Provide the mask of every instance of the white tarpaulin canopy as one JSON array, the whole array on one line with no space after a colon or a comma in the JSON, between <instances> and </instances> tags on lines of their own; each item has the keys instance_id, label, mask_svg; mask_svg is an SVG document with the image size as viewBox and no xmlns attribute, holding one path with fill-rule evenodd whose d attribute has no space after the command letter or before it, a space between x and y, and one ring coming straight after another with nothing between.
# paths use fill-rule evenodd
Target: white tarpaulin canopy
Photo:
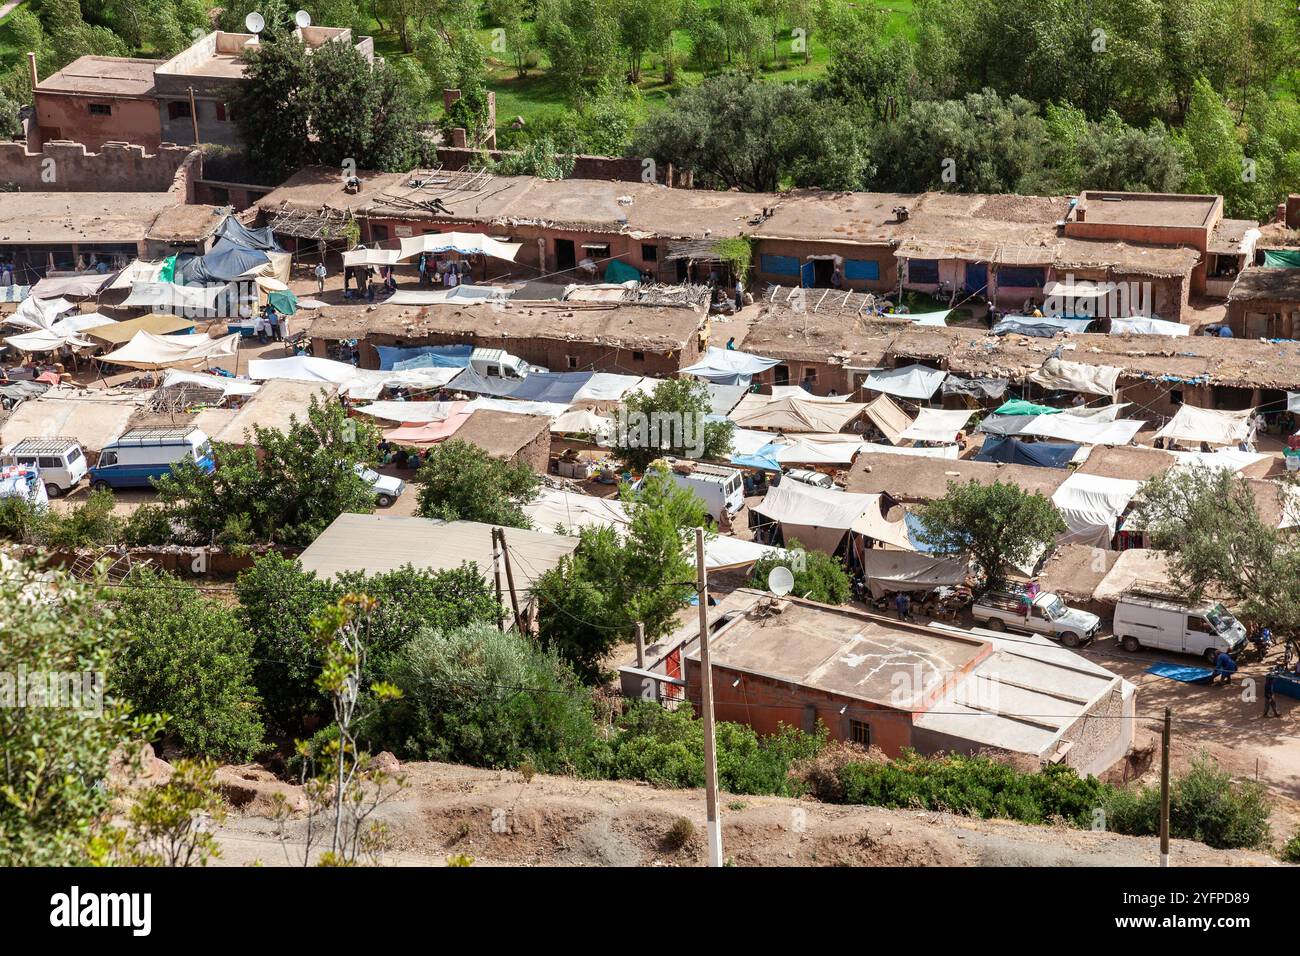
<instances>
[{"instance_id":1,"label":"white tarpaulin canopy","mask_svg":"<svg viewBox=\"0 0 1300 956\"><path fill-rule=\"evenodd\" d=\"M682 374L690 374L720 384L749 384L752 376L778 364L780 360L767 358L736 350L710 346L702 359L694 365L681 369Z\"/></svg>"},{"instance_id":2,"label":"white tarpaulin canopy","mask_svg":"<svg viewBox=\"0 0 1300 956\"><path fill-rule=\"evenodd\" d=\"M1028 380L1046 388L1109 396L1115 396L1120 368L1108 366L1097 366L1071 362L1050 356L1042 365L1028 376Z\"/></svg>"},{"instance_id":3,"label":"white tarpaulin canopy","mask_svg":"<svg viewBox=\"0 0 1300 956\"><path fill-rule=\"evenodd\" d=\"M1156 437L1171 442L1207 443L1213 445L1234 445L1252 439L1253 431L1250 421L1253 409L1234 411L1206 409L1183 404L1171 420L1156 433Z\"/></svg>"},{"instance_id":4,"label":"white tarpaulin canopy","mask_svg":"<svg viewBox=\"0 0 1300 956\"><path fill-rule=\"evenodd\" d=\"M111 274L92 272L60 277L49 277L41 279L31 287L29 295L39 299L63 297L83 298L98 295L111 278Z\"/></svg>"},{"instance_id":5,"label":"white tarpaulin canopy","mask_svg":"<svg viewBox=\"0 0 1300 956\"><path fill-rule=\"evenodd\" d=\"M753 393L745 396L728 416L741 427L787 432L837 432L863 412L865 405L830 399L779 398Z\"/></svg>"},{"instance_id":6,"label":"white tarpaulin canopy","mask_svg":"<svg viewBox=\"0 0 1300 956\"><path fill-rule=\"evenodd\" d=\"M1114 478L1075 472L1052 495L1051 500L1061 514L1069 530L1058 539L1058 544L1077 543L1100 548L1107 548L1116 530L1117 521L1143 483L1136 480Z\"/></svg>"},{"instance_id":7,"label":"white tarpaulin canopy","mask_svg":"<svg viewBox=\"0 0 1300 956\"><path fill-rule=\"evenodd\" d=\"M97 313L72 314L54 322L49 329L39 329L29 332L7 337L5 341L19 350L30 353L53 351L64 346L89 347L97 344L78 336L80 331L111 323L115 320Z\"/></svg>"},{"instance_id":8,"label":"white tarpaulin canopy","mask_svg":"<svg viewBox=\"0 0 1300 956\"><path fill-rule=\"evenodd\" d=\"M130 289L137 283L158 281L165 266L165 261L148 261L136 259L114 276L108 287L109 290Z\"/></svg>"},{"instance_id":9,"label":"white tarpaulin canopy","mask_svg":"<svg viewBox=\"0 0 1300 956\"><path fill-rule=\"evenodd\" d=\"M845 442L819 442L810 440L801 435L798 439L786 438L779 438L768 447L766 455L779 464L828 465L849 465L858 452L861 445L861 441Z\"/></svg>"},{"instance_id":10,"label":"white tarpaulin canopy","mask_svg":"<svg viewBox=\"0 0 1300 956\"><path fill-rule=\"evenodd\" d=\"M596 372L574 393L573 402L592 401L618 401L633 392L651 393L658 384L658 380L640 376L601 372Z\"/></svg>"},{"instance_id":11,"label":"white tarpaulin canopy","mask_svg":"<svg viewBox=\"0 0 1300 956\"><path fill-rule=\"evenodd\" d=\"M837 490L817 488L789 478L769 489L763 501L753 507L754 512L782 525L786 545L797 539L805 548L833 554L847 533L863 515L881 515L881 496L877 494L855 494Z\"/></svg>"},{"instance_id":12,"label":"white tarpaulin canopy","mask_svg":"<svg viewBox=\"0 0 1300 956\"><path fill-rule=\"evenodd\" d=\"M400 258L407 259L422 253L440 253L453 251L463 254L482 254L513 262L523 244L507 242L476 233L447 232L443 233L432 233L401 239Z\"/></svg>"},{"instance_id":13,"label":"white tarpaulin canopy","mask_svg":"<svg viewBox=\"0 0 1300 956\"><path fill-rule=\"evenodd\" d=\"M946 372L915 364L895 369L879 371L869 373L863 384L863 388L899 397L917 400L928 400L939 388L947 376Z\"/></svg>"},{"instance_id":14,"label":"white tarpaulin canopy","mask_svg":"<svg viewBox=\"0 0 1300 956\"><path fill-rule=\"evenodd\" d=\"M14 313L3 319L5 323L31 329L50 329L58 318L75 307L73 303L64 298L48 299L39 299L30 296L22 301Z\"/></svg>"},{"instance_id":15,"label":"white tarpaulin canopy","mask_svg":"<svg viewBox=\"0 0 1300 956\"><path fill-rule=\"evenodd\" d=\"M888 592L901 591L926 591L945 586L962 586L967 580L969 560L965 555L946 557L912 551L902 551L886 549L868 549L863 553L864 571L872 597L878 599Z\"/></svg>"},{"instance_id":16,"label":"white tarpaulin canopy","mask_svg":"<svg viewBox=\"0 0 1300 956\"><path fill-rule=\"evenodd\" d=\"M796 398L820 402L845 402L849 399L850 395L832 396L817 396L805 389L799 385L772 385L771 390L772 399Z\"/></svg>"},{"instance_id":17,"label":"white tarpaulin canopy","mask_svg":"<svg viewBox=\"0 0 1300 956\"><path fill-rule=\"evenodd\" d=\"M970 417L974 414L973 410L949 410L926 408L919 408L917 417L910 427L904 430L899 437L904 440L927 441L942 443L950 443L954 441L958 433L964 430Z\"/></svg>"},{"instance_id":18,"label":"white tarpaulin canopy","mask_svg":"<svg viewBox=\"0 0 1300 956\"><path fill-rule=\"evenodd\" d=\"M959 447L955 444L934 447L916 446L898 446L875 443L863 443L860 450L864 453L875 453L894 454L951 459L957 459L959 455Z\"/></svg>"},{"instance_id":19,"label":"white tarpaulin canopy","mask_svg":"<svg viewBox=\"0 0 1300 956\"><path fill-rule=\"evenodd\" d=\"M1191 328L1181 323L1149 318L1131 317L1133 318L1111 318L1110 323L1110 334L1155 334L1171 336L1188 336Z\"/></svg>"},{"instance_id":20,"label":"white tarpaulin canopy","mask_svg":"<svg viewBox=\"0 0 1300 956\"><path fill-rule=\"evenodd\" d=\"M343 263L344 267L385 266L395 265L403 256L401 249L383 249L359 247L343 253Z\"/></svg>"},{"instance_id":21,"label":"white tarpaulin canopy","mask_svg":"<svg viewBox=\"0 0 1300 956\"><path fill-rule=\"evenodd\" d=\"M1225 471L1236 472L1271 457L1266 454L1243 452L1236 448L1226 447L1209 453L1199 452L1170 452L1176 460L1175 469L1200 467L1216 471Z\"/></svg>"},{"instance_id":22,"label":"white tarpaulin canopy","mask_svg":"<svg viewBox=\"0 0 1300 956\"><path fill-rule=\"evenodd\" d=\"M175 369L169 369L164 378L163 387L186 384L196 385L204 388L223 391L223 398L231 395L240 396L249 396L254 394L262 387L254 382L222 375L186 372Z\"/></svg>"},{"instance_id":23,"label":"white tarpaulin canopy","mask_svg":"<svg viewBox=\"0 0 1300 956\"><path fill-rule=\"evenodd\" d=\"M943 310L929 313L886 313L887 317L906 320L922 326L928 326L945 327L947 323L947 318L953 310Z\"/></svg>"},{"instance_id":24,"label":"white tarpaulin canopy","mask_svg":"<svg viewBox=\"0 0 1300 956\"><path fill-rule=\"evenodd\" d=\"M427 402L379 401L353 410L358 413L384 420L407 424L427 423L444 420L450 416L458 403L448 402Z\"/></svg>"},{"instance_id":25,"label":"white tarpaulin canopy","mask_svg":"<svg viewBox=\"0 0 1300 956\"><path fill-rule=\"evenodd\" d=\"M450 289L414 290L397 290L385 301L385 305L424 305L448 303L460 303L469 304L491 300L504 300L510 298L514 291L497 286L461 284Z\"/></svg>"},{"instance_id":26,"label":"white tarpaulin canopy","mask_svg":"<svg viewBox=\"0 0 1300 956\"><path fill-rule=\"evenodd\" d=\"M602 437L612 433L615 424L612 419L601 416L588 409L571 409L552 421L550 427L550 432L571 434L584 433L591 434Z\"/></svg>"},{"instance_id":27,"label":"white tarpaulin canopy","mask_svg":"<svg viewBox=\"0 0 1300 956\"><path fill-rule=\"evenodd\" d=\"M205 366L214 359L235 355L239 346L240 334L236 333L217 339L212 339L202 335L158 335L141 329L127 344L112 352L96 357L98 361L144 370L155 370L174 367L185 368L196 368Z\"/></svg>"},{"instance_id":28,"label":"white tarpaulin canopy","mask_svg":"<svg viewBox=\"0 0 1300 956\"><path fill-rule=\"evenodd\" d=\"M310 382L324 382L337 385L340 393L356 399L375 399L385 387L396 387L429 389L440 388L461 372L460 368L429 367L398 371L394 370L384 371L360 369L347 363L312 356L297 356L282 359L250 360L248 374L254 380L283 379Z\"/></svg>"},{"instance_id":29,"label":"white tarpaulin canopy","mask_svg":"<svg viewBox=\"0 0 1300 956\"><path fill-rule=\"evenodd\" d=\"M1054 439L1086 445L1128 445L1144 425L1145 421L1128 419L1109 421L1097 416L1078 416L1064 412L1059 414L1036 415L1018 434Z\"/></svg>"},{"instance_id":30,"label":"white tarpaulin canopy","mask_svg":"<svg viewBox=\"0 0 1300 956\"><path fill-rule=\"evenodd\" d=\"M139 282L132 285L130 294L122 305L128 307L144 307L164 310L172 313L183 310L209 310L213 308L218 298L230 288L230 283L207 285L183 286L168 282Z\"/></svg>"}]
</instances>

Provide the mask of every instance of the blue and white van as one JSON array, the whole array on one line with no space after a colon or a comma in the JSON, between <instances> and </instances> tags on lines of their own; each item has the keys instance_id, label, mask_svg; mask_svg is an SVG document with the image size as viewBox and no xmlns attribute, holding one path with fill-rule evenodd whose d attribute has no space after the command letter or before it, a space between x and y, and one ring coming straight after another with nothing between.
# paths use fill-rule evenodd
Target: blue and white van
<instances>
[{"instance_id":1,"label":"blue and white van","mask_svg":"<svg viewBox=\"0 0 1300 956\"><path fill-rule=\"evenodd\" d=\"M102 450L96 466L90 469L91 487L95 489L141 487L151 487L151 480L169 474L174 464L190 459L206 472L211 473L215 468L210 442L205 433L197 428L161 426L134 430L125 433Z\"/></svg>"}]
</instances>

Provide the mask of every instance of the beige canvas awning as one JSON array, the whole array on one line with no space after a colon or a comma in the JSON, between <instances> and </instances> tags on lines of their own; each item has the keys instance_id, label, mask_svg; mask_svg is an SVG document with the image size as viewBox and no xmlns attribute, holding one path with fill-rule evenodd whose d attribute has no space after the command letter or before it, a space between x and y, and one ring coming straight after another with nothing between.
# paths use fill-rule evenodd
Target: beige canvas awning
<instances>
[{"instance_id":1,"label":"beige canvas awning","mask_svg":"<svg viewBox=\"0 0 1300 956\"><path fill-rule=\"evenodd\" d=\"M864 407L864 413L880 430L891 444L897 444L902 433L914 424L912 418L887 395L882 393Z\"/></svg>"}]
</instances>

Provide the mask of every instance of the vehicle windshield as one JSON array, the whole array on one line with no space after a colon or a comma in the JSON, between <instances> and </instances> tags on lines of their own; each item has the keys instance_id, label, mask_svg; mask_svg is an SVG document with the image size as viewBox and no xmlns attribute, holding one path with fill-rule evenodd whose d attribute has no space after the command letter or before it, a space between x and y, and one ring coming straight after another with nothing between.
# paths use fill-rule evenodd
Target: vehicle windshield
<instances>
[{"instance_id":1,"label":"vehicle windshield","mask_svg":"<svg viewBox=\"0 0 1300 956\"><path fill-rule=\"evenodd\" d=\"M1217 604L1206 613L1206 618L1217 632L1221 633L1232 628L1236 623L1235 618L1224 608L1222 604Z\"/></svg>"},{"instance_id":2,"label":"vehicle windshield","mask_svg":"<svg viewBox=\"0 0 1300 956\"><path fill-rule=\"evenodd\" d=\"M379 478L378 473L362 465L358 470L358 474L365 480L370 483L376 482Z\"/></svg>"},{"instance_id":3,"label":"vehicle windshield","mask_svg":"<svg viewBox=\"0 0 1300 956\"><path fill-rule=\"evenodd\" d=\"M1044 610L1049 620L1056 620L1063 616L1067 613L1068 609L1060 598L1057 597L1052 600L1044 604Z\"/></svg>"}]
</instances>

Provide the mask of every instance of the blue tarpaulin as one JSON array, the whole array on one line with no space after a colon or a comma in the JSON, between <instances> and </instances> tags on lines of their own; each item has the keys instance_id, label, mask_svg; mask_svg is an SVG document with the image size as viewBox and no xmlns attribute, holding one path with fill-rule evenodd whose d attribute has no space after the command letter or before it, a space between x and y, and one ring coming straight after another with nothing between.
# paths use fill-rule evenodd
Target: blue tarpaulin
<instances>
[{"instance_id":1,"label":"blue tarpaulin","mask_svg":"<svg viewBox=\"0 0 1300 956\"><path fill-rule=\"evenodd\" d=\"M448 388L457 391L468 392L518 400L568 404L573 402L577 392L587 385L595 373L589 372L533 372L521 380L506 380L481 376L471 368L467 368L448 384Z\"/></svg>"},{"instance_id":2,"label":"blue tarpaulin","mask_svg":"<svg viewBox=\"0 0 1300 956\"><path fill-rule=\"evenodd\" d=\"M177 256L176 277L181 285L204 285L229 282L265 265L270 261L265 252L236 244L226 239L218 240L210 252L203 256Z\"/></svg>"},{"instance_id":3,"label":"blue tarpaulin","mask_svg":"<svg viewBox=\"0 0 1300 956\"><path fill-rule=\"evenodd\" d=\"M283 252L282 247L277 243L270 226L257 229L250 229L233 216L228 216L214 232L219 239L226 239L239 246L257 250Z\"/></svg>"},{"instance_id":4,"label":"blue tarpaulin","mask_svg":"<svg viewBox=\"0 0 1300 956\"><path fill-rule=\"evenodd\" d=\"M1175 664L1167 662L1158 662L1147 669L1147 673L1173 680L1186 683L1208 684L1212 681L1215 671L1211 668L1191 665Z\"/></svg>"},{"instance_id":5,"label":"blue tarpaulin","mask_svg":"<svg viewBox=\"0 0 1300 956\"><path fill-rule=\"evenodd\" d=\"M455 345L451 346L431 346L409 347L375 346L379 357L381 371L436 367L467 367L473 349L472 345Z\"/></svg>"},{"instance_id":6,"label":"blue tarpaulin","mask_svg":"<svg viewBox=\"0 0 1300 956\"><path fill-rule=\"evenodd\" d=\"M989 435L985 440L981 449L973 458L978 461L1025 465L1056 468L1066 468L1080 448L1080 444L1059 442L1027 442L1015 437L1001 437Z\"/></svg>"},{"instance_id":7,"label":"blue tarpaulin","mask_svg":"<svg viewBox=\"0 0 1300 956\"><path fill-rule=\"evenodd\" d=\"M1005 317L992 327L992 334L999 335L1012 333L1030 336L1051 338L1065 331L1080 333L1084 332L1093 320L1089 318L1079 319L1051 316L1029 316L1015 315Z\"/></svg>"}]
</instances>

